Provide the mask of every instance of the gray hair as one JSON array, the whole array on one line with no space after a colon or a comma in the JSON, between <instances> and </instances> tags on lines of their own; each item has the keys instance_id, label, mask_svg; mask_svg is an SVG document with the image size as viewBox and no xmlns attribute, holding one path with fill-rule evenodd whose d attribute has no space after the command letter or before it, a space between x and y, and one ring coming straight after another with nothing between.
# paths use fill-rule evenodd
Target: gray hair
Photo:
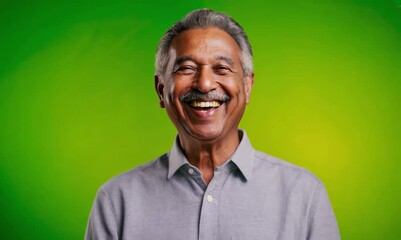
<instances>
[{"instance_id":1,"label":"gray hair","mask_svg":"<svg viewBox=\"0 0 401 240\"><path fill-rule=\"evenodd\" d=\"M181 20L172 25L168 31L164 34L159 43L156 55L155 69L156 68L155 74L164 78L169 58L168 52L172 40L180 33L186 30L198 28L203 28L216 27L228 33L237 43L241 50L241 63L244 73L244 77L252 73L253 73L253 61L252 48L243 29L236 21L226 14L207 9L201 9L190 12Z\"/></svg>"}]
</instances>

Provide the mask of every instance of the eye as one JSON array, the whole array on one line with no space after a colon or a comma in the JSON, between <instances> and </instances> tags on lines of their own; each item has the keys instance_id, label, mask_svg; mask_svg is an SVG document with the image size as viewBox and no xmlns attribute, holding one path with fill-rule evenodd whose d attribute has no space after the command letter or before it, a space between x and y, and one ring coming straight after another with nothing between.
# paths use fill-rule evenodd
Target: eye
<instances>
[{"instance_id":1,"label":"eye","mask_svg":"<svg viewBox=\"0 0 401 240\"><path fill-rule=\"evenodd\" d=\"M223 65L219 65L214 68L215 73L219 74L220 75L224 75L229 73L232 72L230 68L227 66Z\"/></svg>"},{"instance_id":2,"label":"eye","mask_svg":"<svg viewBox=\"0 0 401 240\"><path fill-rule=\"evenodd\" d=\"M188 75L196 73L197 71L196 67L188 65L183 65L185 66L181 66L177 68L178 69L173 72L176 74Z\"/></svg>"}]
</instances>

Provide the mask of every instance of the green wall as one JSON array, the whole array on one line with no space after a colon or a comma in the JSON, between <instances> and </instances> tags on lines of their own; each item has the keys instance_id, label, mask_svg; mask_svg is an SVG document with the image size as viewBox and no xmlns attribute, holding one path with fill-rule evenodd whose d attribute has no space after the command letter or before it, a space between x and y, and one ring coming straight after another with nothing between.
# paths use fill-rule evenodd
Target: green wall
<instances>
[{"instance_id":1,"label":"green wall","mask_svg":"<svg viewBox=\"0 0 401 240\"><path fill-rule=\"evenodd\" d=\"M401 0L373 0L223 1L148 1L11 1L1 4L0 15L0 224L2 239L82 239L91 205L98 187L113 176L155 158L170 149L176 132L164 111L158 107L158 100L153 88L154 55L158 40L168 27L190 10L205 7L227 12L243 25L254 47L255 83L252 99L241 125L248 133L255 148L309 169L323 180L329 192L338 220L343 239L400 239L401 211L400 207L401 161L401 109Z\"/></svg>"}]
</instances>

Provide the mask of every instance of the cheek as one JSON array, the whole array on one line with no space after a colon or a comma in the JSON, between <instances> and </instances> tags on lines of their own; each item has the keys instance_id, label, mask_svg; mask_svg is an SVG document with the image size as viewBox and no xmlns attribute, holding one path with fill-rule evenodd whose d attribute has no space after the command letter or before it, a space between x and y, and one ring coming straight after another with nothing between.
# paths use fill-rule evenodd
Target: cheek
<instances>
[{"instance_id":1,"label":"cheek","mask_svg":"<svg viewBox=\"0 0 401 240\"><path fill-rule=\"evenodd\" d=\"M176 79L178 80L173 80L173 83L169 89L173 99L177 99L183 94L191 91L192 90L191 85L191 81L187 79Z\"/></svg>"},{"instance_id":2,"label":"cheek","mask_svg":"<svg viewBox=\"0 0 401 240\"><path fill-rule=\"evenodd\" d=\"M221 81L221 84L220 84L222 87L229 95L234 96L240 96L244 95L245 90L244 88L244 84L242 81L238 80L229 80L225 81Z\"/></svg>"},{"instance_id":3,"label":"cheek","mask_svg":"<svg viewBox=\"0 0 401 240\"><path fill-rule=\"evenodd\" d=\"M173 80L169 80L166 84L165 90L165 94L168 98L172 98L176 93L177 89L177 85L175 81Z\"/></svg>"},{"instance_id":4,"label":"cheek","mask_svg":"<svg viewBox=\"0 0 401 240\"><path fill-rule=\"evenodd\" d=\"M175 109L175 111L180 112L182 111L181 107L182 109L181 103L179 99L182 94L186 92L186 89L183 83L183 81L176 81L173 79L167 86L166 84L165 92L165 96L166 100L171 107Z\"/></svg>"}]
</instances>

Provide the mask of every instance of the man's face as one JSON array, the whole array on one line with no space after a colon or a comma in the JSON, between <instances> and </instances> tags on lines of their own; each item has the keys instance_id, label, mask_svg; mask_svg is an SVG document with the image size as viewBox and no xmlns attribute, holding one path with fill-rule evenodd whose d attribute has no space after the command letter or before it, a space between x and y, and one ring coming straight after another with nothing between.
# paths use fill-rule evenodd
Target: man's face
<instances>
[{"instance_id":1,"label":"man's face","mask_svg":"<svg viewBox=\"0 0 401 240\"><path fill-rule=\"evenodd\" d=\"M245 80L240 60L241 50L233 38L222 30L215 28L208 28L204 29L193 29L184 31L175 37L171 43L169 51L169 60L163 82L156 78L156 86L162 106L166 108L168 114L180 134L192 137L199 140L208 141L222 139L237 131L239 122L244 112L245 106L249 101L253 80L253 74L248 75Z\"/></svg>"}]
</instances>

